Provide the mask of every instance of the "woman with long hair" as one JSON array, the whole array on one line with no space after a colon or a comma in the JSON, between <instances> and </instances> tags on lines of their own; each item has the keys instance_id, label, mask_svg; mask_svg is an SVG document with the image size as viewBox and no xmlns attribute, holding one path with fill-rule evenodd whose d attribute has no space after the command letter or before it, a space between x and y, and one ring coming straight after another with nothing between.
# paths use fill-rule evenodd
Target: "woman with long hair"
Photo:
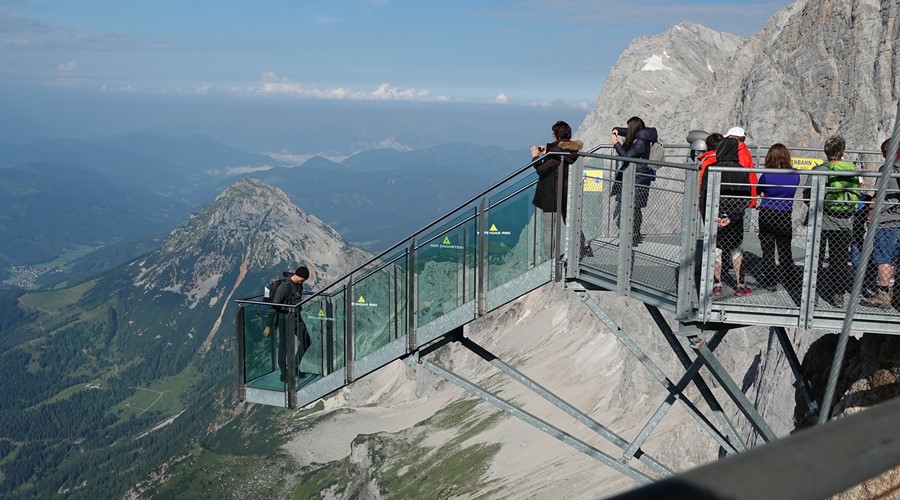
<instances>
[{"instance_id":1,"label":"woman with long hair","mask_svg":"<svg viewBox=\"0 0 900 500\"><path fill-rule=\"evenodd\" d=\"M531 145L533 165L539 177L536 187L533 204L544 212L543 222L544 230L544 246L546 255L550 255L554 218L550 215L560 210L562 217L562 222L565 223L567 204L568 167L577 160L577 153L584 146L582 141L572 140L572 129L565 121L558 121L552 127L554 141L542 146ZM556 199L559 168L562 168L562 196L560 200ZM538 159L548 153L568 153L564 155L553 155Z\"/></svg>"},{"instance_id":2,"label":"woman with long hair","mask_svg":"<svg viewBox=\"0 0 900 500\"><path fill-rule=\"evenodd\" d=\"M792 168L791 153L783 144L777 143L769 148L764 161L764 167L768 169L780 169L777 173L763 173L758 180L757 193L761 198L759 205L759 237L762 255L762 271L759 282L760 287L772 290L776 288L778 275L787 278L793 277L795 273L792 251L792 221L793 199L800 180L799 174ZM778 262L776 267L776 253Z\"/></svg>"},{"instance_id":3,"label":"woman with long hair","mask_svg":"<svg viewBox=\"0 0 900 500\"><path fill-rule=\"evenodd\" d=\"M644 122L640 117L634 116L627 121L627 127L617 127L612 129L611 140L618 156L632 158L649 159L651 144L658 140L657 129L652 127L646 127ZM632 245L637 247L643 239L641 234L642 216L642 210L646 207L649 196L649 187L654 178L654 173L649 165L642 163L635 163L636 167L635 178L634 205ZM614 216L617 220L620 214L621 195L623 176L624 172L631 166L631 162L623 161L616 174L612 189L612 193L617 201ZM624 134L624 142L620 143L619 139Z\"/></svg>"}]
</instances>

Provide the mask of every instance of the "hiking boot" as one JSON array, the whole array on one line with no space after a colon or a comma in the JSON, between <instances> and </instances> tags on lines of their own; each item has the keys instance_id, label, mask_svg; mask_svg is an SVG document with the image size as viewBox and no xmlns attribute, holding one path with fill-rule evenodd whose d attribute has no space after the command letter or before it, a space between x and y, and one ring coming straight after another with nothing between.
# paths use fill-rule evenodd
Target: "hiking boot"
<instances>
[{"instance_id":1,"label":"hiking boot","mask_svg":"<svg viewBox=\"0 0 900 500\"><path fill-rule=\"evenodd\" d=\"M723 289L721 284L715 284L712 289L712 294L715 296L721 296L723 292Z\"/></svg>"},{"instance_id":2,"label":"hiking boot","mask_svg":"<svg viewBox=\"0 0 900 500\"><path fill-rule=\"evenodd\" d=\"M753 290L746 286L738 286L737 290L736 291L736 295L740 297L745 297L751 295L752 291Z\"/></svg>"},{"instance_id":3,"label":"hiking boot","mask_svg":"<svg viewBox=\"0 0 900 500\"><path fill-rule=\"evenodd\" d=\"M892 291L888 290L878 289L872 297L861 299L862 303L868 306L881 307L879 308L887 309L892 307Z\"/></svg>"},{"instance_id":4,"label":"hiking boot","mask_svg":"<svg viewBox=\"0 0 900 500\"><path fill-rule=\"evenodd\" d=\"M844 293L835 293L830 295L828 302L834 307L839 309L844 307Z\"/></svg>"}]
</instances>

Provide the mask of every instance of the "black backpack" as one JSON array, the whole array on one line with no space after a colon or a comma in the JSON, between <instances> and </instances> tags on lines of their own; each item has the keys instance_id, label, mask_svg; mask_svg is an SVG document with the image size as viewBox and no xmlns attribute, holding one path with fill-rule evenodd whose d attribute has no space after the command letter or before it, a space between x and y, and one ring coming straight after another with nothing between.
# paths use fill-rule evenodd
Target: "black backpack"
<instances>
[{"instance_id":1,"label":"black backpack","mask_svg":"<svg viewBox=\"0 0 900 500\"><path fill-rule=\"evenodd\" d=\"M287 278L276 278L264 287L263 298L263 302L271 303L274 299L274 297L278 288ZM286 298L290 297L288 295Z\"/></svg>"}]
</instances>

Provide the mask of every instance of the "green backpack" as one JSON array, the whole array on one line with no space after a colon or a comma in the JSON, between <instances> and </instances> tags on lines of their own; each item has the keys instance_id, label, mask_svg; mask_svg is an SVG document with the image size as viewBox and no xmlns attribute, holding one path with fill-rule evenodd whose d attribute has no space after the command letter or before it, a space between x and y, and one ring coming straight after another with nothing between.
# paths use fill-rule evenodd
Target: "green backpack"
<instances>
[{"instance_id":1,"label":"green backpack","mask_svg":"<svg viewBox=\"0 0 900 500\"><path fill-rule=\"evenodd\" d=\"M855 213L860 199L860 185L858 176L829 176L827 182L826 192L824 200L824 212L830 215L840 217L850 217ZM839 161L826 164L830 170L837 171L857 171L855 164L851 162L843 161Z\"/></svg>"}]
</instances>

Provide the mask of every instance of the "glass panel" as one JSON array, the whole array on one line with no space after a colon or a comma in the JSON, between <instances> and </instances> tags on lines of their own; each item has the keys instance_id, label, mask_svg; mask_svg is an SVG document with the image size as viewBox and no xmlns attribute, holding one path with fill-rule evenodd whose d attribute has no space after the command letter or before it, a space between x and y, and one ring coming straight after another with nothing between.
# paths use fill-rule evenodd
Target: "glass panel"
<instances>
[{"instance_id":1,"label":"glass panel","mask_svg":"<svg viewBox=\"0 0 900 500\"><path fill-rule=\"evenodd\" d=\"M474 299L475 287L475 263L477 243L477 226L475 217L476 213L474 209L429 234L421 243L416 252L416 284L418 309L417 324L423 325Z\"/></svg>"},{"instance_id":2,"label":"glass panel","mask_svg":"<svg viewBox=\"0 0 900 500\"><path fill-rule=\"evenodd\" d=\"M310 338L310 346L302 356L300 363L300 371L305 373L312 374L326 375L342 369L345 363L344 344L345 318L344 290L332 296L321 296L305 304L301 316L307 328Z\"/></svg>"},{"instance_id":3,"label":"glass panel","mask_svg":"<svg viewBox=\"0 0 900 500\"><path fill-rule=\"evenodd\" d=\"M353 307L355 342L355 359L359 359L371 353L395 339L406 335L406 268L407 260L404 254L361 278L354 284Z\"/></svg>"},{"instance_id":4,"label":"glass panel","mask_svg":"<svg viewBox=\"0 0 900 500\"><path fill-rule=\"evenodd\" d=\"M280 372L278 366L278 343L280 339L280 332L285 331L285 314L275 314L275 310L270 306L250 304L244 306L244 345L245 357L244 361L245 375L245 383L252 387L283 391L286 385L280 380ZM264 329L268 326L272 326L272 332L268 335L264 335Z\"/></svg>"},{"instance_id":5,"label":"glass panel","mask_svg":"<svg viewBox=\"0 0 900 500\"><path fill-rule=\"evenodd\" d=\"M507 282L546 260L547 248L542 251L544 237L542 212L536 210L532 202L537 174L532 174L491 198L486 216L487 265L488 291Z\"/></svg>"}]
</instances>

